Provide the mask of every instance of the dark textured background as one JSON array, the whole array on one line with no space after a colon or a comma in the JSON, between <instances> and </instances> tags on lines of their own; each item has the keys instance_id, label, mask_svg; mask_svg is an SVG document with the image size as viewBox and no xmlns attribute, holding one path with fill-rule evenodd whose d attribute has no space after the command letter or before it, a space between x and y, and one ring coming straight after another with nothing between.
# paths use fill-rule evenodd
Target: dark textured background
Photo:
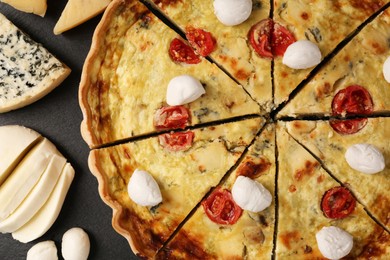
<instances>
[{"instance_id":1,"label":"dark textured background","mask_svg":"<svg viewBox=\"0 0 390 260\"><path fill-rule=\"evenodd\" d=\"M52 31L66 4L67 0L48 0L48 9L44 18L31 14L27 14L16 10L5 4L0 3L0 12L3 14L17 26L32 37L36 41L41 43L51 52L71 68L73 72L61 85L48 95L27 107L0 115L0 125L17 124L32 128L51 140L75 168L76 174L60 214L57 220L52 227L43 237L27 244L20 243L12 238L11 234L0 234L0 260L14 260L25 259L28 250L39 241L50 240L55 241L61 259L60 247L62 236L67 230L73 227L81 227L89 234L91 245L90 259L136 259L125 239L114 231L111 225L112 210L103 203L98 194L97 181L88 169L87 160L89 149L80 136L80 126L82 115L78 102L78 89L83 64L90 47L93 32L101 17L101 15L59 36L55 36Z\"/></svg>"}]
</instances>

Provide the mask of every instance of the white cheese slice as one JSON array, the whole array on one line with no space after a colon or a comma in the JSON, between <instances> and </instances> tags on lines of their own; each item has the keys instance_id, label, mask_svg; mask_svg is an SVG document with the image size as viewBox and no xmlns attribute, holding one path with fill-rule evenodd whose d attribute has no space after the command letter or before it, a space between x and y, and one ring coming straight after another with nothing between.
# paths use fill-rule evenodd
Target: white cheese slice
<instances>
[{"instance_id":1,"label":"white cheese slice","mask_svg":"<svg viewBox=\"0 0 390 260\"><path fill-rule=\"evenodd\" d=\"M33 13L42 17L44 17L45 14L47 9L47 1L45 0L2 0L0 1L10 5L16 9L27 13Z\"/></svg>"},{"instance_id":2,"label":"white cheese slice","mask_svg":"<svg viewBox=\"0 0 390 260\"><path fill-rule=\"evenodd\" d=\"M105 10L105 9L112 0L69 0L62 13L57 23L54 28L54 34L58 35L79 25L99 14Z\"/></svg>"},{"instance_id":3,"label":"white cheese slice","mask_svg":"<svg viewBox=\"0 0 390 260\"><path fill-rule=\"evenodd\" d=\"M57 218L59 214L63 204L66 196L74 177L75 172L72 166L68 162L64 168L58 181L54 189L49 198L40 210L35 214L33 218L23 226L16 231L12 233L13 238L23 243L27 243L36 239L40 237L47 232L53 224Z\"/></svg>"},{"instance_id":4,"label":"white cheese slice","mask_svg":"<svg viewBox=\"0 0 390 260\"><path fill-rule=\"evenodd\" d=\"M6 218L19 206L36 184L45 170L53 154L57 154L60 155L56 148L48 139L45 139L33 148L19 164L3 184L0 188L0 221Z\"/></svg>"},{"instance_id":5,"label":"white cheese slice","mask_svg":"<svg viewBox=\"0 0 390 260\"><path fill-rule=\"evenodd\" d=\"M0 108L0 113L23 107L36 101L46 95L61 83L70 73L70 69L56 58L40 44L36 43L8 20L4 15L0 14Z\"/></svg>"},{"instance_id":6,"label":"white cheese slice","mask_svg":"<svg viewBox=\"0 0 390 260\"><path fill-rule=\"evenodd\" d=\"M0 156L1 160L0 167L0 186L6 179L12 171L20 161L26 154L41 138L40 134L30 129L26 128L22 126L14 125L9 125L5 126L0 126Z\"/></svg>"},{"instance_id":7,"label":"white cheese slice","mask_svg":"<svg viewBox=\"0 0 390 260\"><path fill-rule=\"evenodd\" d=\"M48 199L54 188L64 167L66 163L66 159L64 157L53 154L47 167L45 171L39 181L25 199L19 206L9 217L4 220L0 222L0 232L4 233L13 232L15 231L24 225L38 212Z\"/></svg>"}]
</instances>

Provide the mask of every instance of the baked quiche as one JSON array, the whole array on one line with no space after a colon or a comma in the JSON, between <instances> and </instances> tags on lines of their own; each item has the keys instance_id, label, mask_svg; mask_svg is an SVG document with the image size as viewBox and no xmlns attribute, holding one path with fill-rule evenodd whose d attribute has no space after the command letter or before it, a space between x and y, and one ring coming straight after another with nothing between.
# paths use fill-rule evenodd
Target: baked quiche
<instances>
[{"instance_id":1,"label":"baked quiche","mask_svg":"<svg viewBox=\"0 0 390 260\"><path fill-rule=\"evenodd\" d=\"M293 116L305 114L339 115L366 114L374 112L390 112L390 84L385 78L383 72L383 66L388 56L390 56L390 47L388 43L390 36L390 11L387 9L371 22L350 41L334 58L330 60L290 102L286 106L279 114L279 116ZM353 107L354 103L359 104L357 107Z\"/></svg>"},{"instance_id":2,"label":"baked quiche","mask_svg":"<svg viewBox=\"0 0 390 260\"><path fill-rule=\"evenodd\" d=\"M353 259L367 259L372 256L376 259L384 259L390 254L390 235L369 216L359 202L360 198L358 194L354 198L355 190L353 184L348 181L337 181L323 169L318 161L289 135L284 123L278 123L277 131L279 172L278 173L278 218L275 255L277 259L323 259L323 247L326 242L319 238L320 230L329 228L340 231L340 229L349 234L352 245L345 244L336 249L341 251L351 246L350 252L343 256ZM337 234L332 234L333 242L338 242ZM344 238L343 242L349 239Z\"/></svg>"},{"instance_id":3,"label":"baked quiche","mask_svg":"<svg viewBox=\"0 0 390 260\"><path fill-rule=\"evenodd\" d=\"M89 159L89 165L92 172L99 179L99 192L104 201L114 209L113 222L113 227L128 240L134 252L142 258L152 258L179 225L210 189L218 184L225 174L235 163L259 131L264 120L257 118L232 123L182 132L169 133L143 140L91 151ZM152 196L154 191L148 192L149 180L143 187L142 182L131 188L129 181L136 170L146 171L156 182L161 193L162 201L152 207L130 198L129 193L139 191L135 196ZM181 142L184 138L187 142Z\"/></svg>"},{"instance_id":4,"label":"baked quiche","mask_svg":"<svg viewBox=\"0 0 390 260\"><path fill-rule=\"evenodd\" d=\"M224 73L214 64L203 58L194 55L195 59L199 59L198 63L186 64L187 59L177 60L182 54L182 50L176 50L176 45L183 46L188 51L193 51L181 37L162 22L143 5L136 1L122 0L113 2L105 13L103 18L95 32L92 47L84 66L79 95L84 118L82 125L82 134L87 143L92 147L96 147L132 137L144 135L163 130L178 128L251 114L260 114L260 108L240 86ZM178 105L167 105L167 89L170 82L180 76L187 76L197 83L205 93L194 102ZM186 89L182 92L178 90L170 94L176 99L186 94ZM183 85L187 82L178 81L175 85ZM174 40L174 47L169 47Z\"/></svg>"},{"instance_id":5,"label":"baked quiche","mask_svg":"<svg viewBox=\"0 0 390 260\"><path fill-rule=\"evenodd\" d=\"M275 174L276 170L275 153L275 130L273 124L269 124L256 139L234 171L230 173L227 179L207 196L198 207L195 212L167 245L160 252L156 258L162 259L267 259L272 255L275 218ZM259 184L268 191L267 195L258 197L254 183ZM244 203L244 210L235 201L237 195L243 201L254 198L254 201ZM248 182L254 184L248 186Z\"/></svg>"}]
</instances>

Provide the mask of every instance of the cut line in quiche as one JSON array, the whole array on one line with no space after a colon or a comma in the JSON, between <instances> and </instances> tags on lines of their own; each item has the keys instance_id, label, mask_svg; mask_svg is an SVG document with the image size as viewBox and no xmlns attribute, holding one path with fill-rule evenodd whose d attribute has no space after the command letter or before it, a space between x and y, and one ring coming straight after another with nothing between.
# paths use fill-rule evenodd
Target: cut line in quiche
<instances>
[{"instance_id":1,"label":"cut line in quiche","mask_svg":"<svg viewBox=\"0 0 390 260\"><path fill-rule=\"evenodd\" d=\"M359 1L349 1L345 0L339 1L313 0L275 0L273 17L274 21L288 30L297 41L304 40L308 40L318 46L323 58L332 53L339 44L353 33L357 29L369 18L374 15L383 7L387 5L389 1L379 1L375 0ZM283 64L283 55L275 57L274 61L273 76L274 80L275 98L274 102L276 106L288 100L290 93L305 79L306 79L315 66L304 69L293 69ZM306 102L299 99L307 110L307 106ZM371 39L375 39L374 35Z\"/></svg>"},{"instance_id":2,"label":"cut line in quiche","mask_svg":"<svg viewBox=\"0 0 390 260\"><path fill-rule=\"evenodd\" d=\"M390 125L390 118L369 118L365 126L359 131L353 134L340 134L333 129L329 122L323 121L295 121L287 123L288 132L299 142L312 152L315 156L319 158L325 167L341 182L346 184L356 197L373 216L386 228L390 230L390 199L389 192L390 186L389 177L390 171L388 159L390 152L390 133L389 129ZM355 169L350 166L347 161L345 155L348 149L356 144L369 144L375 146L383 155L385 159L385 168L376 174L366 174ZM356 159L363 160L362 158L355 154ZM369 154L366 160L374 156Z\"/></svg>"},{"instance_id":3,"label":"cut line in quiche","mask_svg":"<svg viewBox=\"0 0 390 260\"><path fill-rule=\"evenodd\" d=\"M66 65L59 60L40 44L35 42L7 19L4 15L0 14L0 95L0 113L6 112L26 106L38 100L46 95L63 82L71 71Z\"/></svg>"},{"instance_id":4,"label":"cut line in quiche","mask_svg":"<svg viewBox=\"0 0 390 260\"><path fill-rule=\"evenodd\" d=\"M170 137L166 134L142 140L104 148L92 150L89 157L89 167L98 180L100 197L113 209L113 228L127 239L134 253L141 258L153 258L157 252L179 225L212 187L216 186L236 162L258 133L265 122L262 118L256 118L210 127L198 129L188 132L177 132L186 135L191 135L193 139L184 145L176 146L167 140L174 139L175 132ZM154 206L142 206L129 197L128 186L129 181L136 169L146 171L156 181L162 196L162 202ZM154 159L150 161L150 154Z\"/></svg>"},{"instance_id":5,"label":"cut line in quiche","mask_svg":"<svg viewBox=\"0 0 390 260\"><path fill-rule=\"evenodd\" d=\"M390 47L388 43L390 36L390 11L387 9L365 27L334 57L327 63L321 69L299 93L279 112L278 116L281 117L285 116L294 117L301 115L345 115L379 113L390 113L390 83L385 80L383 72L383 67L386 60L390 55ZM344 102L343 109L345 111L338 111L336 106ZM349 95L349 97L342 99L340 95ZM358 107L353 108L352 102L357 103Z\"/></svg>"},{"instance_id":6,"label":"cut line in quiche","mask_svg":"<svg viewBox=\"0 0 390 260\"><path fill-rule=\"evenodd\" d=\"M251 99L241 86L236 83L215 65L201 57L198 64L186 64L174 62L169 53L172 40L182 41L179 36L156 17L141 3L134 1L114 1L107 10L95 33L91 49L84 66L79 97L84 117L81 128L83 136L90 147L96 147L132 137L154 133L164 129L178 128L247 115L263 113L257 103ZM177 106L168 106L167 101L167 87L171 80L179 75L188 75L198 79L206 93L193 102ZM156 122L163 122L163 126Z\"/></svg>"},{"instance_id":7,"label":"cut line in quiche","mask_svg":"<svg viewBox=\"0 0 390 260\"><path fill-rule=\"evenodd\" d=\"M164 14L190 39L194 29L199 29L210 33L215 41L215 45L211 52L208 56L218 64L246 89L253 99L259 103L265 111L270 112L273 106L273 95L271 75L271 60L267 58L261 58L250 45L248 38L250 31L261 21L270 17L270 1L262 0L253 1L253 5L251 13L247 20L240 24L235 26L226 26L219 21L214 13L213 1L190 1L192 0L176 1L146 0L150 4L160 12Z\"/></svg>"},{"instance_id":8,"label":"cut line in quiche","mask_svg":"<svg viewBox=\"0 0 390 260\"><path fill-rule=\"evenodd\" d=\"M278 213L276 245L275 255L277 259L324 259L316 240L316 234L324 227L336 226L349 233L353 238L353 248L345 257L356 259L366 259L373 257L384 260L390 253L390 235L367 214L363 207L354 197L348 189L352 191L360 202L361 196L356 191L355 186L347 180L341 179L343 187L326 172L312 155L290 136L284 123L278 123L277 131L278 161L279 168L278 177ZM372 189L368 189L359 186L359 190L364 192L366 196L371 196ZM336 208L343 203L345 209L341 210ZM341 168L337 170L342 174L346 169ZM370 182L364 182L366 186ZM345 198L348 202L342 202ZM338 159L342 156L336 155Z\"/></svg>"},{"instance_id":9,"label":"cut line in quiche","mask_svg":"<svg viewBox=\"0 0 390 260\"><path fill-rule=\"evenodd\" d=\"M182 227L169 242L159 253L155 259L242 259L268 259L272 254L273 248L275 220L275 178L276 174L275 145L275 126L269 123L246 152L235 170L230 173L228 178L204 199L195 212L185 223ZM232 192L232 188L238 176L245 176L262 185L272 194L272 203L265 209L258 212L252 212L248 210L244 210L238 213L228 206L231 204L225 204L226 211L225 215L239 215L237 220L233 219L225 224L223 216L212 218L207 215L206 210L213 202L206 202L216 193L226 196Z\"/></svg>"}]
</instances>

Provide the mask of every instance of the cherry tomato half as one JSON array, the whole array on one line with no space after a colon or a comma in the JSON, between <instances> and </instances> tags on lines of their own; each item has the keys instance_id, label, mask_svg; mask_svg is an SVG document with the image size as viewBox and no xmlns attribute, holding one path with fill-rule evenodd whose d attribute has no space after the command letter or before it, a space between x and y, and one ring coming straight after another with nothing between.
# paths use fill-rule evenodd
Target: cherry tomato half
<instances>
[{"instance_id":1,"label":"cherry tomato half","mask_svg":"<svg viewBox=\"0 0 390 260\"><path fill-rule=\"evenodd\" d=\"M347 188L343 187L334 187L326 191L322 199L321 206L323 212L326 217L333 219L341 219L346 217L350 215L354 210L356 203L355 199Z\"/></svg>"},{"instance_id":2,"label":"cherry tomato half","mask_svg":"<svg viewBox=\"0 0 390 260\"><path fill-rule=\"evenodd\" d=\"M332 128L338 133L342 135L347 135L356 133L365 127L369 119L365 118L360 118L358 119L336 120L330 120L329 122Z\"/></svg>"},{"instance_id":3,"label":"cherry tomato half","mask_svg":"<svg viewBox=\"0 0 390 260\"><path fill-rule=\"evenodd\" d=\"M201 203L207 216L209 217L209 219L218 224L226 225L230 225L235 224L240 217L243 211L234 201L232 197L231 192L225 189L217 188L212 193L208 198Z\"/></svg>"},{"instance_id":4,"label":"cherry tomato half","mask_svg":"<svg viewBox=\"0 0 390 260\"><path fill-rule=\"evenodd\" d=\"M332 103L332 111L334 115L353 114L370 114L373 110L373 102L370 94L364 87L357 85L351 85L346 88L339 91L334 97Z\"/></svg>"},{"instance_id":5,"label":"cherry tomato half","mask_svg":"<svg viewBox=\"0 0 390 260\"><path fill-rule=\"evenodd\" d=\"M171 58L174 62L190 64L196 64L201 62L201 60L199 56L195 53L191 46L187 45L183 40L176 38L171 41L169 49L169 54Z\"/></svg>"},{"instance_id":6,"label":"cherry tomato half","mask_svg":"<svg viewBox=\"0 0 390 260\"><path fill-rule=\"evenodd\" d=\"M186 30L186 36L190 44L195 50L195 52L204 57L208 55L214 50L216 45L216 41L210 32L205 31L199 28L187 27Z\"/></svg>"},{"instance_id":7,"label":"cherry tomato half","mask_svg":"<svg viewBox=\"0 0 390 260\"><path fill-rule=\"evenodd\" d=\"M262 57L267 58L273 58L276 56L283 56L288 46L296 41L296 40L292 33L288 29L269 18L268 19L264 19L252 26L248 34L249 41L254 50Z\"/></svg>"},{"instance_id":8,"label":"cherry tomato half","mask_svg":"<svg viewBox=\"0 0 390 260\"><path fill-rule=\"evenodd\" d=\"M154 125L157 129L161 130L164 129L168 129L185 128L188 124L190 120L190 114L187 108L183 106L170 106L168 107L163 107L157 110L154 117Z\"/></svg>"},{"instance_id":9,"label":"cherry tomato half","mask_svg":"<svg viewBox=\"0 0 390 260\"><path fill-rule=\"evenodd\" d=\"M192 145L194 137L194 132L190 131L185 132L170 133L159 135L159 141L160 145L169 151L175 152L188 150Z\"/></svg>"}]
</instances>

